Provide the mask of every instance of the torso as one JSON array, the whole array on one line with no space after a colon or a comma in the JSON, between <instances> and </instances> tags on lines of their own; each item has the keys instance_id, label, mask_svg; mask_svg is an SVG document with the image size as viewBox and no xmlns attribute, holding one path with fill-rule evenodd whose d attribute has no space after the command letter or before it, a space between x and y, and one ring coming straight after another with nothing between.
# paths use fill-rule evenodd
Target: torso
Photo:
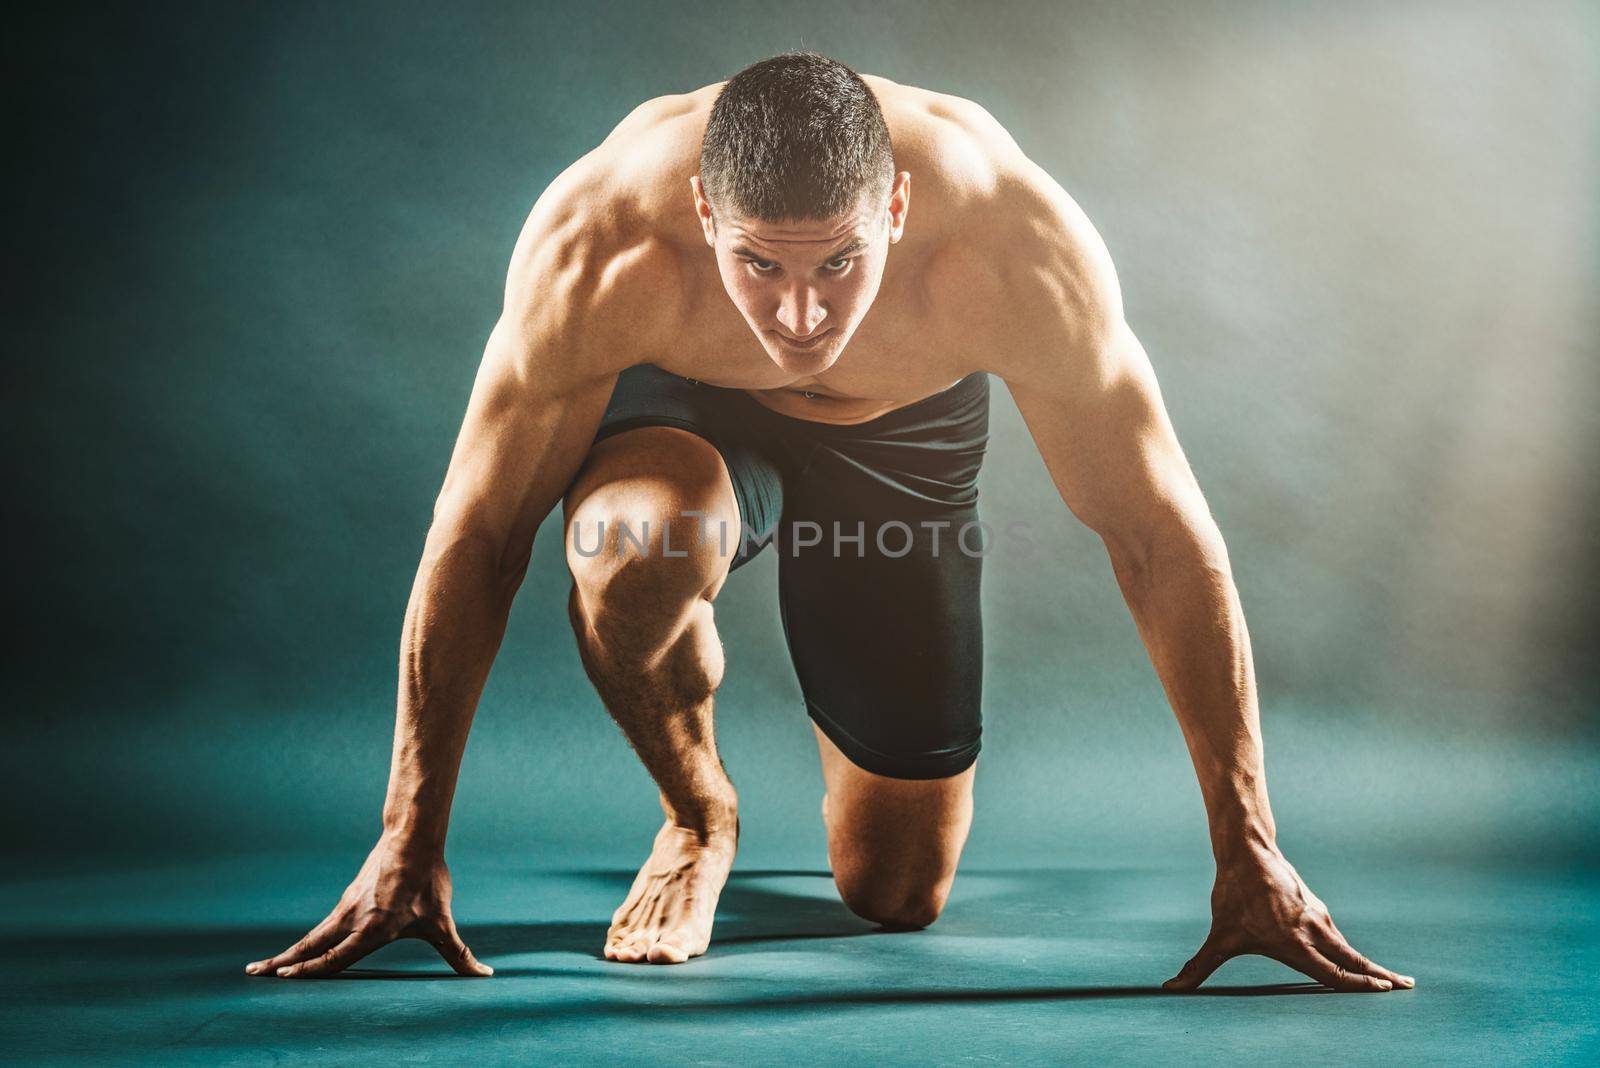
<instances>
[{"instance_id":1,"label":"torso","mask_svg":"<svg viewBox=\"0 0 1600 1068\"><path fill-rule=\"evenodd\" d=\"M613 291L640 295L628 312L639 323L636 359L711 385L742 389L761 404L790 417L837 423L860 423L939 392L976 370L993 370L1005 277L1007 193L1034 179L1032 166L998 125L966 101L863 75L879 100L894 145L896 168L912 174L911 208L902 240L890 248L878 297L836 363L817 375L797 378L772 363L727 295L693 209L689 179L696 172L703 130L721 83L681 96L660 98L637 111L588 157L603 167L605 189L618 197L619 215L627 219L626 283Z\"/></svg>"}]
</instances>

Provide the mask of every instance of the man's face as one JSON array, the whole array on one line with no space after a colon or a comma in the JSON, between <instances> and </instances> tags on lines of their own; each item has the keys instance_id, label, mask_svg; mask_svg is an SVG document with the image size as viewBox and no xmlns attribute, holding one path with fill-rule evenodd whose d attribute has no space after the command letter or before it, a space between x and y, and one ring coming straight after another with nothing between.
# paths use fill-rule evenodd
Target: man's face
<instances>
[{"instance_id":1,"label":"man's face","mask_svg":"<svg viewBox=\"0 0 1600 1068\"><path fill-rule=\"evenodd\" d=\"M900 172L886 206L864 200L855 212L826 221L774 222L742 218L725 212L714 220L698 176L691 178L696 209L708 244L714 249L725 289L775 364L796 376L814 375L833 365L874 300L883 277L889 246L901 238L909 204L909 172Z\"/></svg>"}]
</instances>

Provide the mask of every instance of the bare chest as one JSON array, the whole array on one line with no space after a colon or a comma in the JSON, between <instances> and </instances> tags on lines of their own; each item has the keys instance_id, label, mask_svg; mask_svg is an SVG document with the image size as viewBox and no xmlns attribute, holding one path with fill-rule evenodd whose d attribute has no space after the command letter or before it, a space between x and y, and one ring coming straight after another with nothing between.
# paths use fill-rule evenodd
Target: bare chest
<instances>
[{"instance_id":1,"label":"bare chest","mask_svg":"<svg viewBox=\"0 0 1600 1068\"><path fill-rule=\"evenodd\" d=\"M819 374L797 377L774 364L742 316L720 288L693 301L695 311L649 361L664 369L715 386L742 389L761 404L791 417L834 423L859 423L940 392L984 365L982 346L943 309L931 303L913 278L885 286L834 364Z\"/></svg>"}]
</instances>

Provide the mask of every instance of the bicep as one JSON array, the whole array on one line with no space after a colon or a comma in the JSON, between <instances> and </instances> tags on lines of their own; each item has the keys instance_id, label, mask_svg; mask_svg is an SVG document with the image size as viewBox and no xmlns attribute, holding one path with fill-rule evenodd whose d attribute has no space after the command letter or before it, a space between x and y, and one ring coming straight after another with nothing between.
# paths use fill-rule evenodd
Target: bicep
<instances>
[{"instance_id":1,"label":"bicep","mask_svg":"<svg viewBox=\"0 0 1600 1068\"><path fill-rule=\"evenodd\" d=\"M554 352L548 339L530 335L526 324L504 315L488 342L434 511L434 528L446 534L484 538L499 549L504 566L513 569L530 548L538 526L558 502L586 456L617 376L614 370L584 368L580 352Z\"/></svg>"},{"instance_id":2,"label":"bicep","mask_svg":"<svg viewBox=\"0 0 1600 1068\"><path fill-rule=\"evenodd\" d=\"M1006 381L1062 499L1074 515L1103 538L1114 555L1142 562L1172 538L1200 539L1221 548L1208 508L1175 434L1148 357L1130 327L1119 317L1054 353L1034 354L1028 373Z\"/></svg>"},{"instance_id":3,"label":"bicep","mask_svg":"<svg viewBox=\"0 0 1600 1068\"><path fill-rule=\"evenodd\" d=\"M523 230L508 272L504 310L487 343L444 482L434 508L434 528L446 535L488 539L509 571L524 565L538 527L561 498L586 456L631 344L618 334L620 318L595 297L592 275L600 258L571 192L554 186L539 201Z\"/></svg>"}]
</instances>

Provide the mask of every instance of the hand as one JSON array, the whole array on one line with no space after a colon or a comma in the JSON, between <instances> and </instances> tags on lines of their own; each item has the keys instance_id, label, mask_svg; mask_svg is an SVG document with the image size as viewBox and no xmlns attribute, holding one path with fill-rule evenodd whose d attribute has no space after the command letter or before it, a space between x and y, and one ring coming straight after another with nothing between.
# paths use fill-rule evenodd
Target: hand
<instances>
[{"instance_id":1,"label":"hand","mask_svg":"<svg viewBox=\"0 0 1600 1068\"><path fill-rule=\"evenodd\" d=\"M1204 944L1173 978L1162 984L1166 990L1193 991L1227 960L1243 954L1260 954L1280 961L1337 991L1378 992L1414 987L1414 980L1374 963L1350 946L1333 922L1324 904L1307 886L1277 848L1258 850L1246 860L1219 867L1212 897L1213 924Z\"/></svg>"},{"instance_id":2,"label":"hand","mask_svg":"<svg viewBox=\"0 0 1600 1068\"><path fill-rule=\"evenodd\" d=\"M337 973L382 946L402 938L417 938L429 942L460 976L488 977L494 970L478 961L461 939L451 915L451 879L442 858L419 860L385 838L380 840L332 912L296 944L273 957L251 963L245 969L248 974L296 978L324 977Z\"/></svg>"}]
</instances>

